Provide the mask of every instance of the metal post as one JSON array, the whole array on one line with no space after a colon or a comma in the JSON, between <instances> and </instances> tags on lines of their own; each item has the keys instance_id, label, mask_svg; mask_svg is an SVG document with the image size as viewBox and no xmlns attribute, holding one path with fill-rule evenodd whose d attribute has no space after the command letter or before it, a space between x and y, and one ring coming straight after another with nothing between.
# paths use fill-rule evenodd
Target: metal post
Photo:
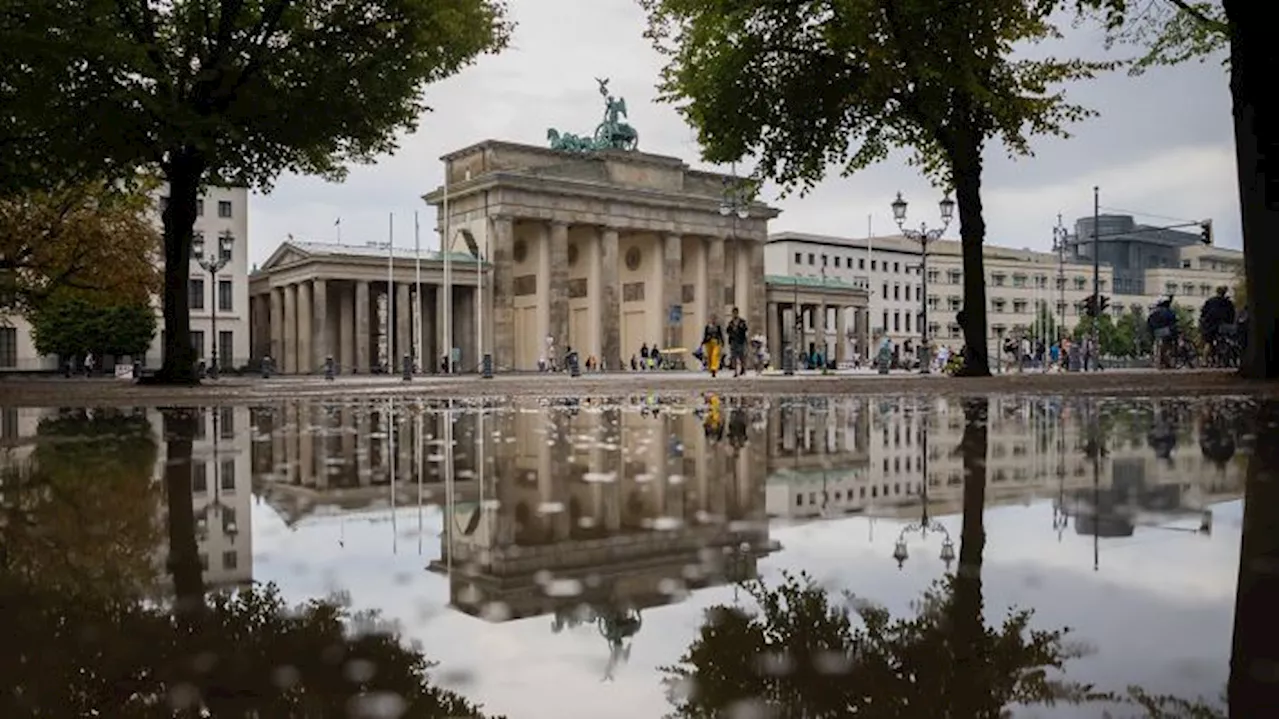
<instances>
[{"instance_id":1,"label":"metal post","mask_svg":"<svg viewBox=\"0 0 1280 719\"><path fill-rule=\"evenodd\" d=\"M476 325L476 354L482 366L484 363L485 354L483 339L483 317L485 304L483 293L483 254L477 241L476 264L476 294L475 303ZM483 373L483 365L479 370Z\"/></svg>"},{"instance_id":2,"label":"metal post","mask_svg":"<svg viewBox=\"0 0 1280 719\"><path fill-rule=\"evenodd\" d=\"M387 366L386 371L389 373L393 371L395 356L394 351L393 319L395 303L394 270L394 217L393 213L389 213L388 238L387 294L386 309L386 358Z\"/></svg>"},{"instance_id":3,"label":"metal post","mask_svg":"<svg viewBox=\"0 0 1280 719\"><path fill-rule=\"evenodd\" d=\"M449 203L449 164L446 159L444 166L444 176L442 206L443 217L441 243L444 265L443 279L444 289L444 300L443 307L438 310L443 314L442 321L444 339L442 348L445 355L445 373L452 373L453 367L452 346L453 348L452 295L451 229Z\"/></svg>"},{"instance_id":4,"label":"metal post","mask_svg":"<svg viewBox=\"0 0 1280 719\"><path fill-rule=\"evenodd\" d=\"M1098 327L1098 321L1101 313L1100 274L1099 211L1099 188L1095 185L1094 190L1093 257L1093 287L1095 315L1092 319L1091 328L1091 338L1092 350L1087 353L1084 370L1088 371L1088 359L1092 358L1096 367L1100 369L1100 364L1098 360L1100 353Z\"/></svg>"},{"instance_id":5,"label":"metal post","mask_svg":"<svg viewBox=\"0 0 1280 719\"><path fill-rule=\"evenodd\" d=\"M415 347L415 371L422 371L425 367L425 359L423 355L424 329L425 317L423 313L420 241L420 234L418 214L415 210L414 217L415 282L414 299L410 313L410 319L416 309L418 318Z\"/></svg>"},{"instance_id":6,"label":"metal post","mask_svg":"<svg viewBox=\"0 0 1280 719\"><path fill-rule=\"evenodd\" d=\"M1058 216L1057 235L1058 264L1059 314L1059 325L1054 340L1059 343L1060 357L1062 353L1062 348L1060 343L1065 327L1065 282L1064 259L1067 232L1062 223L1062 216L1060 212Z\"/></svg>"},{"instance_id":7,"label":"metal post","mask_svg":"<svg viewBox=\"0 0 1280 719\"><path fill-rule=\"evenodd\" d=\"M925 227L922 223L921 244L922 259L921 264L922 291L921 308L921 325L920 329L921 343L919 352L921 364L919 374L929 374L928 354L927 311L927 259L928 233Z\"/></svg>"},{"instance_id":8,"label":"metal post","mask_svg":"<svg viewBox=\"0 0 1280 719\"><path fill-rule=\"evenodd\" d=\"M211 294L211 303L210 307L211 315L211 357L212 363L210 373L215 380L218 376L218 342L217 319L217 307L218 297L216 273L218 269L219 262L215 262L209 265Z\"/></svg>"}]
</instances>

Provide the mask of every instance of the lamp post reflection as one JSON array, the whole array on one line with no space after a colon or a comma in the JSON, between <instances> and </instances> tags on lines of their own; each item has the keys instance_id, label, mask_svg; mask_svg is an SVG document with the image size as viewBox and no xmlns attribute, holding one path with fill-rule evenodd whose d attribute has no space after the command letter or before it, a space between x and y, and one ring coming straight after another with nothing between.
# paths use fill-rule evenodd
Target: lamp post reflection
<instances>
[{"instance_id":1,"label":"lamp post reflection","mask_svg":"<svg viewBox=\"0 0 1280 719\"><path fill-rule=\"evenodd\" d=\"M954 544L945 526L929 517L928 480L928 434L927 419L923 418L920 429L921 440L920 445L923 455L923 476L921 496L921 517L919 522L906 525L901 530L894 546L893 557L901 570L909 556L906 535L919 531L923 541L929 533L941 533L944 537L939 557L944 563L946 571L950 571L951 565L956 556Z\"/></svg>"}]
</instances>

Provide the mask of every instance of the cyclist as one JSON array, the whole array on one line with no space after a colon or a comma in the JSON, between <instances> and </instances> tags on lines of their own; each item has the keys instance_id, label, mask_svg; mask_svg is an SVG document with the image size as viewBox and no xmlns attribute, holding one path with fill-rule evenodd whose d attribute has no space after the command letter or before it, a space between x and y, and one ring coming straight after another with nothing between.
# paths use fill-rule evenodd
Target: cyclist
<instances>
[{"instance_id":1,"label":"cyclist","mask_svg":"<svg viewBox=\"0 0 1280 719\"><path fill-rule=\"evenodd\" d=\"M1227 288L1223 286L1217 288L1216 295L1205 302L1201 310L1199 322L1201 332L1205 347L1209 349L1211 358L1218 359L1222 353L1218 343L1222 339L1226 339L1223 334L1223 326L1234 326L1236 319L1236 309L1233 302L1227 297Z\"/></svg>"},{"instance_id":2,"label":"cyclist","mask_svg":"<svg viewBox=\"0 0 1280 719\"><path fill-rule=\"evenodd\" d=\"M1147 322L1154 341L1153 352L1155 356L1157 369L1163 367L1176 344L1178 331L1176 314L1172 308L1172 297L1163 297L1156 303L1149 316Z\"/></svg>"}]
</instances>

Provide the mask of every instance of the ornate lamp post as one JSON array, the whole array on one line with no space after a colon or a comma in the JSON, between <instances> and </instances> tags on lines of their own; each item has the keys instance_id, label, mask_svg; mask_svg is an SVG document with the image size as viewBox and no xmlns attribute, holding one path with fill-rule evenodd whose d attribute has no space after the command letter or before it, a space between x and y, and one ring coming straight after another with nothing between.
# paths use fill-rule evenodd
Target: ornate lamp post
<instances>
[{"instance_id":1,"label":"ornate lamp post","mask_svg":"<svg viewBox=\"0 0 1280 719\"><path fill-rule=\"evenodd\" d=\"M220 494L221 489L220 428L220 408L211 408L213 430L212 428L213 500L201 510L197 525L202 536L208 532L208 520L211 514L215 514L222 523L222 531L225 535L235 537L238 533L237 519L234 515L234 510L223 503ZM203 411L199 411L196 421L203 422Z\"/></svg>"},{"instance_id":2,"label":"ornate lamp post","mask_svg":"<svg viewBox=\"0 0 1280 719\"><path fill-rule=\"evenodd\" d=\"M918 231L904 228L908 206L900 191L891 205L894 218L903 236L909 239L919 241L921 246L921 314L920 325L921 345L919 350L920 358L920 374L929 374L928 329L928 309L927 258L928 244L942 236L952 219L955 203L948 195L939 202L939 207L942 224L941 228L929 229L923 221Z\"/></svg>"},{"instance_id":3,"label":"ornate lamp post","mask_svg":"<svg viewBox=\"0 0 1280 719\"><path fill-rule=\"evenodd\" d=\"M893 556L901 570L908 557L906 534L918 532L924 540L930 532L942 533L944 539L939 557L943 562L948 572L956 556L955 547L945 526L928 516L928 454L929 450L927 424L921 423L921 446L923 454L921 505L922 514L919 522L906 525L901 530L894 547Z\"/></svg>"},{"instance_id":4,"label":"ornate lamp post","mask_svg":"<svg viewBox=\"0 0 1280 719\"><path fill-rule=\"evenodd\" d=\"M731 176L724 179L724 189L718 210L721 216L731 218L731 238L737 243L736 229L738 220L747 220L750 216L751 193L749 188L736 176L736 164L731 166ZM736 282L738 263L744 260L740 252L734 251L734 263L735 287ZM724 295L713 299L712 307L724 306ZM669 346L675 346L679 342L669 342Z\"/></svg>"},{"instance_id":5,"label":"ornate lamp post","mask_svg":"<svg viewBox=\"0 0 1280 719\"><path fill-rule=\"evenodd\" d=\"M1059 325L1056 333L1055 342L1060 341L1065 328L1065 283L1064 260L1067 243L1070 235L1067 229L1063 224L1061 212L1057 218L1057 225L1052 229L1053 235L1053 250L1058 254L1058 270L1057 281L1059 292L1059 301L1058 305L1059 315Z\"/></svg>"},{"instance_id":6,"label":"ornate lamp post","mask_svg":"<svg viewBox=\"0 0 1280 719\"><path fill-rule=\"evenodd\" d=\"M231 261L233 237L225 231L218 239L218 250L215 256L206 257L204 251L204 239L202 235L196 235L192 244L192 256L201 268L209 273L211 289L213 296L210 310L212 342L210 377L216 379L219 371L217 316L219 296L217 281L217 273Z\"/></svg>"}]
</instances>

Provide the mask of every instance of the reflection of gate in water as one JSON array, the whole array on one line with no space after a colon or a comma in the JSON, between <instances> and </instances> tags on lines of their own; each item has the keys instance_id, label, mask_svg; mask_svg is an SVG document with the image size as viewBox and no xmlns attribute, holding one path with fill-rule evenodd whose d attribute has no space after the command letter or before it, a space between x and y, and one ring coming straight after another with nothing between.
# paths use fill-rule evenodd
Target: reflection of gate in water
<instances>
[{"instance_id":1,"label":"reflection of gate in water","mask_svg":"<svg viewBox=\"0 0 1280 719\"><path fill-rule=\"evenodd\" d=\"M515 308L514 339L515 348L514 357L515 367L510 369L527 370L536 369L538 360L541 355L536 320L536 307Z\"/></svg>"},{"instance_id":2,"label":"reflection of gate in water","mask_svg":"<svg viewBox=\"0 0 1280 719\"><path fill-rule=\"evenodd\" d=\"M569 332L569 347L578 352L584 362L588 355L594 354L594 348L588 346L588 307L571 309Z\"/></svg>"}]
</instances>

